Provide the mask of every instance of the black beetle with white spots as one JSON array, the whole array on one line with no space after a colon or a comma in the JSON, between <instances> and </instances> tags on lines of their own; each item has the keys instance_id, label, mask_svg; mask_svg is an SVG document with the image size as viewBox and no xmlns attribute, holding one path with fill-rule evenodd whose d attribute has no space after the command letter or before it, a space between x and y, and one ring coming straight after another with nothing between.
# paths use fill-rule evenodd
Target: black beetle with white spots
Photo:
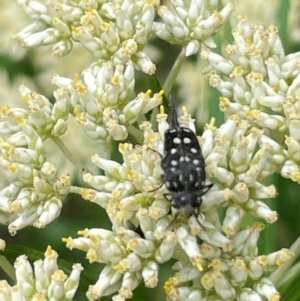
<instances>
[{"instance_id":1,"label":"black beetle with white spots","mask_svg":"<svg viewBox=\"0 0 300 301\"><path fill-rule=\"evenodd\" d=\"M203 195L211 188L213 184L206 184L205 162L202 153L202 151L195 133L190 129L186 127L180 127L177 118L178 118L174 103L171 100L171 116L169 129L164 132L164 152L161 164L163 171L163 182L169 191L165 196L168 201L171 196L171 203L173 208L177 210L177 215L182 215L189 216L194 215L198 223L201 225L198 219L198 215Z\"/></svg>"}]
</instances>

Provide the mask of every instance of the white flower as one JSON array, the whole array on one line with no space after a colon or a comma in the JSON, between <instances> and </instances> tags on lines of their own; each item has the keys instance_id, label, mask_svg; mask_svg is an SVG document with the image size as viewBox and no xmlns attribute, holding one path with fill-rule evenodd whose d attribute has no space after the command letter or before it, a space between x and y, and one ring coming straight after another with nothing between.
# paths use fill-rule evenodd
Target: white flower
<instances>
[{"instance_id":1,"label":"white flower","mask_svg":"<svg viewBox=\"0 0 300 301\"><path fill-rule=\"evenodd\" d=\"M233 9L231 2L221 10L221 12L214 11L217 7L217 1L213 4L207 2L209 1L172 1L168 7L164 6L160 6L158 12L163 22L155 22L153 28L154 33L160 38L167 41L172 44L177 44L184 45L185 49L185 55L187 56L195 54L199 49L202 42L209 47L215 47L215 43L213 41L212 36L221 29L228 19Z\"/></svg>"},{"instance_id":2,"label":"white flower","mask_svg":"<svg viewBox=\"0 0 300 301\"><path fill-rule=\"evenodd\" d=\"M264 228L261 223L255 223L247 229L242 228L242 220L246 213L258 216L271 223L277 220L277 214L261 201L265 198L275 197L276 193L274 186L264 186L261 180L270 173L260 167L260 161L283 151L275 143L268 144L268 149L272 146L272 152L261 154L269 140L255 128L249 129L249 124L236 116L228 119L222 127L215 128L212 121L206 128L201 139L203 147L203 155L206 156L207 174L214 177L216 181L213 188L203 196L203 204L200 208L203 230L193 215L187 219L179 214L174 222L169 214L170 203L164 196L165 188L161 186L161 172L160 165L161 157L157 152L163 142L164 131L167 127L165 115L162 108L157 116L159 132L154 132L146 122L141 127L144 131L144 145L134 147L128 143L118 145L123 158L123 163L117 163L112 160L103 159L96 155L92 159L105 173L100 176L86 173L83 178L92 186L101 191L81 190L83 197L97 203L106 209L113 226L113 231L97 229L85 230L79 233L85 237L64 239L70 249L77 248L87 253L87 258L92 262L96 261L105 263L106 267L100 275L99 280L87 293L89 300L95 300L99 297L119 291L113 298L122 300L130 297L134 288L143 280L147 286L156 286L159 264L176 257L175 268L178 272L165 283L165 290L169 300L181 300L187 293L190 297L205 294L219 295L222 299L230 299L250 293L245 286L248 280L255 281L254 294L261 294L260 282L266 269L273 270L279 262L287 260L293 255L283 250L265 257L257 256L257 243L260 233ZM184 108L184 115L179 117L179 122L185 126L194 127L191 117ZM220 222L216 207L221 205L227 207L224 220ZM231 174L231 190L227 186L224 169ZM128 229L129 223L138 228L136 232ZM186 281L192 281L195 286L185 287ZM241 284L246 290L240 291Z\"/></svg>"},{"instance_id":3,"label":"white flower","mask_svg":"<svg viewBox=\"0 0 300 301\"><path fill-rule=\"evenodd\" d=\"M170 43L182 45L183 49L165 85L167 91L184 58L198 52L201 45L211 48L215 46L213 37L227 22L234 6L228 4L219 12L215 11L219 1L170 1L169 6L159 6L159 1L64 1L18 0L35 22L16 35L25 48L53 44L53 55L58 57L69 53L76 41L85 47L98 60L72 80L55 74L51 82L59 87L54 93L54 105L45 97L21 85L19 90L28 107L23 109L5 107L1 110L0 135L0 166L4 179L10 184L0 191L1 222L8 223L11 234L28 225L42 228L58 216L62 207L62 199L71 192L79 194L84 198L104 208L112 224L112 230L95 228L78 231L79 238L64 238L67 248L82 250L91 264L95 262L105 264L95 284L88 287L87 298L92 301L111 294L114 301L123 301L132 297L134 289L143 282L146 287L155 287L158 283L160 265L174 259L174 272L164 284L167 300L202 300L206 299L239 300L279 300L279 294L271 281L264 276L294 256L289 250L283 249L270 254L258 255L258 239L265 226L262 222L244 223L244 216L251 215L271 224L277 220L277 213L264 203L264 199L274 198L277 192L274 186L265 184L265 180L276 171L300 184L299 151L300 142L298 93L300 80L299 71L299 54L285 55L276 27L251 26L245 17L241 16L239 23L233 31L234 44L226 46L227 58L215 54L204 47L200 55L209 62L209 83L221 92L220 107L226 118L222 126L216 128L214 117L205 127L199 142L205 162L206 177L214 186L208 191L180 191L180 193L201 194L201 207L192 214L175 209L163 181L161 162L164 155L164 134L168 128L167 115L162 107L157 115L157 129L148 121L142 121L141 117L159 106L162 102L163 90L151 96L152 90L139 93L135 91L135 69L151 75L155 73L156 67L144 51L151 34ZM0 286L1 292L6 300L73 299L82 267L76 264L69 278L58 266L56 253L49 247L44 261L35 261L34 270L23 255L15 263L17 285L12 288L4 281ZM92 188L71 186L71 175L60 175L59 169L48 158L45 140L50 138L74 164L78 164L59 137L68 131L69 115L73 115L88 137L102 145L92 157L92 163L103 171L103 176L87 169L82 172L84 181ZM128 142L119 144L119 152L123 159L121 163L109 158L112 140L125 140L131 130L141 145ZM178 119L179 124L195 132L195 122L184 106L183 113ZM162 20L154 23L156 8ZM210 187L203 178L202 187ZM134 126L140 124L140 133ZM220 206L224 213L221 219ZM285 136L284 146L281 140Z\"/></svg>"},{"instance_id":4,"label":"white flower","mask_svg":"<svg viewBox=\"0 0 300 301\"><path fill-rule=\"evenodd\" d=\"M299 52L286 56L278 36L276 27L272 26L266 29L258 25L251 28L246 18L242 16L233 34L236 43L226 46L226 51L229 56L226 60L208 50L202 52L203 57L209 60L215 70L230 77L230 80L223 80L214 73L211 73L211 82L223 95L220 106L223 111L229 115L236 114L245 119L251 124L268 131L282 133L286 136L286 150L278 145L282 145L281 141L276 141L276 135L272 135L272 139L268 138L267 144L262 145L262 153L258 152L255 160L261 161L265 168L264 177L276 171L281 171L282 176L286 177L298 182L298 164L293 159L299 148L297 144L300 138L299 133L299 109L295 101L298 97L299 83ZM250 36L253 43L248 43ZM266 140L264 135L260 141ZM231 68L224 68L225 64ZM271 152L273 156L266 154ZM271 115L269 110L274 111Z\"/></svg>"},{"instance_id":5,"label":"white flower","mask_svg":"<svg viewBox=\"0 0 300 301\"><path fill-rule=\"evenodd\" d=\"M38 259L34 264L34 269L29 263L26 256L22 255L17 258L14 265L16 274L16 283L14 286L10 286L5 280L0 281L0 295L7 301L13 301L20 300L18 301L35 300L46 300L46 298L69 300L72 300L78 288L80 275L83 269L80 264L74 264L71 272L68 277L63 271L58 269L57 262L57 253L48 245L44 261Z\"/></svg>"},{"instance_id":6,"label":"white flower","mask_svg":"<svg viewBox=\"0 0 300 301\"><path fill-rule=\"evenodd\" d=\"M147 43L155 15L155 8L158 4L157 0L149 1L106 1L106 3L99 3L95 2L87 4L84 0L77 3L69 1L65 3L58 3L38 1L22 1L18 1L23 4L26 13L35 21L14 36L21 42L23 47L36 47L45 45L54 44L52 50L52 54L57 57L63 56L69 53L72 49L73 42L79 42L98 59L110 61L115 65L121 64L124 65L129 62L133 62L138 69L152 75L155 71L155 66L143 51Z\"/></svg>"},{"instance_id":7,"label":"white flower","mask_svg":"<svg viewBox=\"0 0 300 301\"><path fill-rule=\"evenodd\" d=\"M44 227L55 219L60 213L62 205L62 198L68 194L71 183L69 175L56 178L57 174L56 168L46 160L46 150L43 140L48 132L53 128L58 120L63 120L67 115L67 106L62 106L59 110L59 119L52 115L58 112L58 106L53 106L46 98L31 91L24 86L20 86L20 91L24 99L28 100L29 106L28 110L22 109L12 109L5 107L2 111L2 119L0 129L0 135L6 137L1 141L0 148L2 156L0 161L0 165L6 180L12 184L6 188L2 189L1 207L5 210L7 217L6 223L9 223L9 230L11 234L14 234L20 229L32 224L40 228ZM10 131L6 128L10 124Z\"/></svg>"},{"instance_id":8,"label":"white flower","mask_svg":"<svg viewBox=\"0 0 300 301\"><path fill-rule=\"evenodd\" d=\"M82 82L77 75L73 81L60 77L56 75L51 81L64 90L65 99L70 105L69 110L74 112L77 120L82 126L86 134L94 140L99 140L100 142L107 143L112 139L120 141L126 139L128 132L128 126L136 122L141 114L145 114L160 104L162 100L162 92L156 93L151 97L151 90L146 91L146 93L140 93L134 98L135 71L132 64L128 64L125 68L121 65L116 65L115 68L111 62L104 63L95 63L89 68L84 70L82 74Z\"/></svg>"}]
</instances>

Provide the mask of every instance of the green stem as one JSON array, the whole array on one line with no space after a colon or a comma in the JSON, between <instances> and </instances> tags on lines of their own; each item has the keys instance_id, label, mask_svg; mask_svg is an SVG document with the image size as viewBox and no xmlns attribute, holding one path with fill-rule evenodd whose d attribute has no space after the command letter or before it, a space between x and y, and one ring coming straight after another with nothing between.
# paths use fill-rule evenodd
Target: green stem
<instances>
[{"instance_id":1,"label":"green stem","mask_svg":"<svg viewBox=\"0 0 300 301\"><path fill-rule=\"evenodd\" d=\"M79 169L83 169L84 167L79 161L75 159L70 151L63 142L60 138L51 135L50 137L55 143L68 160L76 167Z\"/></svg>"},{"instance_id":2,"label":"green stem","mask_svg":"<svg viewBox=\"0 0 300 301\"><path fill-rule=\"evenodd\" d=\"M284 276L282 275L286 275L289 270L296 260L300 254L300 237L298 237L298 238L291 247L290 249L294 254L293 258L283 264L270 275L269 278L273 283L276 287L277 287L283 284L285 281L286 280Z\"/></svg>"},{"instance_id":3,"label":"green stem","mask_svg":"<svg viewBox=\"0 0 300 301\"><path fill-rule=\"evenodd\" d=\"M184 63L186 59L185 54L185 48L182 48L182 49L177 58L166 80L163 86L163 88L165 95L168 95L170 92L173 86L178 74Z\"/></svg>"},{"instance_id":4,"label":"green stem","mask_svg":"<svg viewBox=\"0 0 300 301\"><path fill-rule=\"evenodd\" d=\"M135 141L139 144L142 144L143 142L143 136L140 130L131 125L126 129L128 129L128 133L133 137L134 137Z\"/></svg>"},{"instance_id":5,"label":"green stem","mask_svg":"<svg viewBox=\"0 0 300 301\"><path fill-rule=\"evenodd\" d=\"M7 259L6 257L1 255L0 258L0 264L1 268L6 274L7 275L14 281L12 282L16 282L15 273L15 271L12 265Z\"/></svg>"},{"instance_id":6,"label":"green stem","mask_svg":"<svg viewBox=\"0 0 300 301\"><path fill-rule=\"evenodd\" d=\"M66 146L61 139L55 136L50 136L50 137L55 144L57 145L60 150L73 165L79 169L83 169L87 171L87 172L91 172L87 167L86 165L82 165L80 161L75 159L71 152L70 151Z\"/></svg>"}]
</instances>

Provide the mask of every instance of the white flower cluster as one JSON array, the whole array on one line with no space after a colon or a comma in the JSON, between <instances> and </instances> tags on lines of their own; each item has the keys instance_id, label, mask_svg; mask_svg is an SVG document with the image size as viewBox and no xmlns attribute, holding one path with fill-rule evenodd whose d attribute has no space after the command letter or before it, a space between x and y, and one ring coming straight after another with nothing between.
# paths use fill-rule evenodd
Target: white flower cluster
<instances>
[{"instance_id":1,"label":"white flower cluster","mask_svg":"<svg viewBox=\"0 0 300 301\"><path fill-rule=\"evenodd\" d=\"M25 28L15 36L20 41L24 47L36 47L44 45L54 44L52 54L57 57L64 56L70 52L74 41L79 42L98 59L105 61L111 61L114 65L126 63L132 61L138 69L145 73L152 74L155 72L155 66L143 51L150 35L155 13L155 8L159 3L157 0L147 1L114 0L110 1L61 1L19 0L19 3L23 4L26 12L35 22Z\"/></svg>"},{"instance_id":2,"label":"white flower cluster","mask_svg":"<svg viewBox=\"0 0 300 301\"><path fill-rule=\"evenodd\" d=\"M10 184L2 189L0 198L1 218L1 224L9 224L9 232L13 235L20 229L32 224L40 229L54 220L60 213L62 205L62 200L69 192L71 184L69 175L65 175L58 177L56 167L47 160L47 155L45 146L43 141L48 135L59 136L66 130L65 119L68 113L68 103L62 100L53 105L44 97L31 91L26 86L21 86L20 91L24 100L28 102L28 109L3 107L1 111L0 132L0 149L1 153L0 162L0 168L5 180Z\"/></svg>"},{"instance_id":3,"label":"white flower cluster","mask_svg":"<svg viewBox=\"0 0 300 301\"><path fill-rule=\"evenodd\" d=\"M151 92L150 90L145 93L140 93L133 100L135 80L135 74L133 65L129 64L125 67L122 65L113 66L109 61L105 63L96 63L82 72L82 81L77 77L73 80L57 76L52 79L52 82L61 88L56 91L57 96L61 94L69 101L71 106L70 113L73 113L87 135L94 140L109 144L111 140L123 140L127 138L128 132L128 127L137 121L140 116L148 112L162 103L162 93L157 93L150 97Z\"/></svg>"},{"instance_id":4,"label":"white flower cluster","mask_svg":"<svg viewBox=\"0 0 300 301\"><path fill-rule=\"evenodd\" d=\"M174 0L168 2L169 6L160 6L158 12L163 22L154 22L153 27L156 36L172 44L177 44L185 46L185 55L188 56L192 55L198 52L202 43L210 47L214 47L216 46L213 40L212 36L222 29L227 22L233 9L233 5L230 3L223 8L220 12L216 11L218 5L218 1L189 0L189 1Z\"/></svg>"},{"instance_id":5,"label":"white flower cluster","mask_svg":"<svg viewBox=\"0 0 300 301\"><path fill-rule=\"evenodd\" d=\"M219 129L215 128L212 123L207 126L201 138L203 154L206 161L208 176L213 177L216 183L210 191L203 196L203 203L201 207L203 230L193 216L187 222L180 220L174 225L174 232L169 231L171 222L170 203L164 196L165 189L159 189L161 181L160 156L158 152L162 151L164 130L168 128L167 115L162 112L157 116L159 132L154 132L148 122L141 124L145 140L143 146L134 147L130 144L120 144L119 149L123 156L123 164L93 156L92 160L96 165L105 171L105 175L84 174L84 180L95 189L81 189L82 196L106 209L112 222L114 231L95 229L86 229L79 232L83 237L74 239L70 238L64 239L70 249L76 248L85 251L89 260L107 264L96 284L90 287L87 293L89 300L96 300L101 297L119 291L112 300L124 300L130 298L134 290L142 280L149 287L155 287L158 281L159 265L173 258L177 260L175 266L176 274L165 283L165 290L169 300L199 300L206 297L218 300L265 300L279 300L279 295L271 281L264 277L265 271L271 271L292 257L292 253L285 249L271 254L258 256L257 251L257 242L264 225L256 222L245 230L241 225L243 218L246 213L259 217L271 223L277 220L277 213L271 210L261 200L274 197L276 193L274 186L264 186L260 181L275 171L266 164L271 160L273 155L268 144L269 138L254 128L248 132L249 124L237 116L231 118ZM193 129L193 122L189 114L185 114L179 118L180 124ZM218 210L221 206L227 208L224 220L219 219ZM250 280L255 284L250 287L245 284ZM185 284L190 281L195 285L189 286ZM140 229L135 232L130 227ZM257 143L260 148L256 150ZM201 241L199 245L197 238Z\"/></svg>"},{"instance_id":6,"label":"white flower cluster","mask_svg":"<svg viewBox=\"0 0 300 301\"><path fill-rule=\"evenodd\" d=\"M278 301L280 296L271 281L263 276L292 257L292 253L286 249L265 255L258 255L257 242L264 225L256 221L247 228L242 224L244 215L249 214L270 223L277 221L277 213L269 208L262 200L276 196L275 186L265 186L265 178L277 172L300 183L299 155L300 145L298 88L300 59L298 54L285 56L276 28L251 27L243 16L233 34L235 43L226 47L228 60L204 48L201 54L211 65L210 83L222 93L220 106L228 118L220 128L215 128L213 118L199 138L205 160L207 177L213 179L213 188L204 195L199 216L203 229L193 215L188 220L179 216L174 222L170 210L170 201L165 198L166 190L162 182L161 158L164 133L169 126L163 108L157 116L158 130L154 130L150 122L141 122L141 117L162 103L162 91L151 96L151 90L135 95L135 68L150 75L155 72L155 66L143 51L151 34L174 44L183 45L185 57L199 52L201 43L210 47L214 46L212 37L227 21L233 8L230 3L217 13L217 0L171 0L168 6L160 6L157 0L126 1L114 0L108 1L96 0L64 1L18 0L24 5L26 13L35 21L16 36L26 48L54 44L53 54L58 57L70 53L74 41L78 41L99 60L72 80L56 75L51 82L59 87L54 93L54 105L46 98L22 86L19 91L28 103L28 109L14 109L6 107L1 110L0 133L0 169L9 185L0 191L0 223L10 223L9 230L11 234L28 225L43 227L57 217L62 206L61 199L71 191L81 194L83 198L99 205L105 209L112 223L112 231L101 229L86 229L79 232L80 238L63 238L68 248L85 251L89 260L106 264L97 282L89 287L87 298L92 301L114 293L113 301L122 301L132 297L133 291L143 280L146 287L152 288L158 284L159 265L173 259L176 273L166 281L164 287L168 300ZM92 189L71 187L70 175L57 177L57 169L48 161L44 140L49 138L58 143L59 137L67 131L67 120L70 114L74 116L89 138L109 148L112 140L125 140L132 124L139 123L144 136L143 146L134 146L130 143L119 143L119 150L123 158L123 164L94 155L91 161L104 171L104 176L83 172L83 179ZM81 267L76 266L68 281L63 273L57 269L56 254L49 247L44 263L36 262L35 278L25 257L20 257L16 264L17 277L16 296L21 300L29 297L33 300L54 299L72 300L77 286ZM179 119L180 124L195 131L194 122L184 108L184 113ZM7 300L17 300L7 282L0 285L7 294ZM218 213L220 207L224 208L225 216L221 220ZM154 22L156 7L161 18L159 22ZM286 147L280 144L284 134Z\"/></svg>"},{"instance_id":7,"label":"white flower cluster","mask_svg":"<svg viewBox=\"0 0 300 301\"><path fill-rule=\"evenodd\" d=\"M34 270L24 254L17 258L15 262L16 283L14 286L10 286L5 280L0 280L0 299L7 301L23 301L30 300L34 301L43 300L58 300L71 301L75 295L79 282L81 272L83 269L80 264L74 264L71 272L68 277L63 271L58 268L57 260L58 256L56 252L49 246L45 253L45 259L34 262Z\"/></svg>"},{"instance_id":8,"label":"white flower cluster","mask_svg":"<svg viewBox=\"0 0 300 301\"><path fill-rule=\"evenodd\" d=\"M202 57L207 59L214 70L210 75L210 83L221 92L220 107L228 116L237 115L252 125L263 130L262 138L265 142L269 156L264 167L264 173L280 172L283 177L288 178L300 184L299 156L300 152L300 109L299 102L300 80L300 52L285 55L276 27L272 26L265 28L259 25L252 27L245 16L241 16L237 28L233 31L234 43L225 48L228 58L224 58L208 50L202 50Z\"/></svg>"}]
</instances>

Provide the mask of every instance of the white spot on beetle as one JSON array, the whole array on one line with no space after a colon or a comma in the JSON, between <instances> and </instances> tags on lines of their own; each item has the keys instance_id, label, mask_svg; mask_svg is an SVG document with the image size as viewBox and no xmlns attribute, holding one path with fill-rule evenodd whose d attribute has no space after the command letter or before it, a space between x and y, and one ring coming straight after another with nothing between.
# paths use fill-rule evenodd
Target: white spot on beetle
<instances>
[{"instance_id":1,"label":"white spot on beetle","mask_svg":"<svg viewBox=\"0 0 300 301\"><path fill-rule=\"evenodd\" d=\"M173 143L178 144L182 143L181 142L180 138L176 137L173 139Z\"/></svg>"},{"instance_id":2,"label":"white spot on beetle","mask_svg":"<svg viewBox=\"0 0 300 301\"><path fill-rule=\"evenodd\" d=\"M190 144L191 143L191 139L187 137L184 137L183 142L186 144Z\"/></svg>"}]
</instances>

